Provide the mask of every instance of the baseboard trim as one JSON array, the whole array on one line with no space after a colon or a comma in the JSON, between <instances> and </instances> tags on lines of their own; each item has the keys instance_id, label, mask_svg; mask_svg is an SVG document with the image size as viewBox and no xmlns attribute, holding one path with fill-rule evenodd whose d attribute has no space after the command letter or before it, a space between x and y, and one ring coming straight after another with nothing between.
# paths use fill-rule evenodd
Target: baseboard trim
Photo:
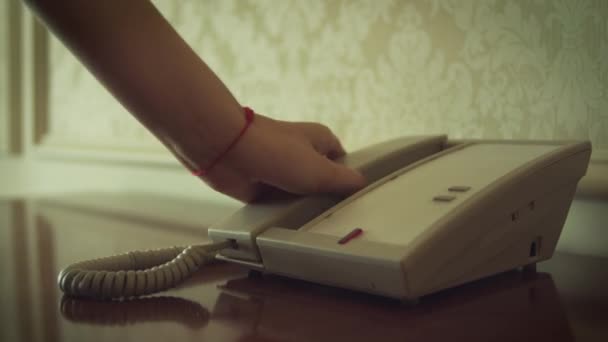
<instances>
[{"instance_id":1,"label":"baseboard trim","mask_svg":"<svg viewBox=\"0 0 608 342\"><path fill-rule=\"evenodd\" d=\"M608 201L608 161L600 160L602 161L592 161L589 166L586 176L583 177L579 183L576 196L580 198L590 199L604 201Z\"/></svg>"}]
</instances>

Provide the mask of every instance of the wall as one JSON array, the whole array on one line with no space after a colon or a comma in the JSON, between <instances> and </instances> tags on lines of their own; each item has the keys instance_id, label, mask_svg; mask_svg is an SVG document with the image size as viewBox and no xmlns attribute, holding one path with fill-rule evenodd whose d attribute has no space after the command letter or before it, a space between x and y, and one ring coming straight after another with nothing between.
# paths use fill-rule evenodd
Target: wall
<instances>
[{"instance_id":1,"label":"wall","mask_svg":"<svg viewBox=\"0 0 608 342\"><path fill-rule=\"evenodd\" d=\"M241 101L268 115L284 119L321 121L331 126L351 149L398 135L445 132L455 137L591 139L597 151L608 149L608 64L602 61L608 54L608 4L604 1L386 1L259 1L226 0L210 1L155 2L182 35L222 78ZM48 143L82 147L97 146L105 149L162 150L159 144L116 103L55 39L50 39L50 90Z\"/></svg>"},{"instance_id":2,"label":"wall","mask_svg":"<svg viewBox=\"0 0 608 342\"><path fill-rule=\"evenodd\" d=\"M154 1L157 6L188 42L208 62L240 100L267 115L281 119L322 121L333 129L350 150L396 136L416 134L446 133L453 137L561 139L590 139L594 147L591 181L584 183L587 189L606 189L608 164L608 63L602 60L608 53L608 1L539 0L533 1L464 0L396 1L312 0L306 1L280 0L193 0L176 2ZM193 180L166 152L93 78L58 41L36 25L29 12L21 8L24 61L21 93L23 126L10 139L0 129L0 140L23 141L24 151L4 167L17 176L2 184L6 193L21 192L136 189L228 201ZM572 214L568 226L594 227L576 234L568 227L564 236L571 236L562 247L570 250L608 253L608 246L591 245L602 224ZM583 216L589 218L602 212L595 208Z\"/></svg>"},{"instance_id":3,"label":"wall","mask_svg":"<svg viewBox=\"0 0 608 342\"><path fill-rule=\"evenodd\" d=\"M8 108L7 104L8 96L9 79L8 74L8 35L9 37L8 22L6 16L8 7L6 1L2 1L0 4L0 152L6 152L8 148Z\"/></svg>"}]
</instances>

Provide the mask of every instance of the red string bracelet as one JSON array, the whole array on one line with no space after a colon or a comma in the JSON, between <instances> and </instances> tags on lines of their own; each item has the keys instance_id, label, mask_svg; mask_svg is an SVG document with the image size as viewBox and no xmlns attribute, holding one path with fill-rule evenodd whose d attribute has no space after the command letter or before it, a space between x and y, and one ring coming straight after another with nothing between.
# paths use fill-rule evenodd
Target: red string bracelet
<instances>
[{"instance_id":1,"label":"red string bracelet","mask_svg":"<svg viewBox=\"0 0 608 342\"><path fill-rule=\"evenodd\" d=\"M193 170L195 171L191 172L196 176L200 177L206 174L221 160L225 157L241 138L247 130L253 121L255 112L251 108L247 107L243 107L244 112L246 121L245 124L239 133L222 153L219 154L209 165L206 169Z\"/></svg>"}]
</instances>

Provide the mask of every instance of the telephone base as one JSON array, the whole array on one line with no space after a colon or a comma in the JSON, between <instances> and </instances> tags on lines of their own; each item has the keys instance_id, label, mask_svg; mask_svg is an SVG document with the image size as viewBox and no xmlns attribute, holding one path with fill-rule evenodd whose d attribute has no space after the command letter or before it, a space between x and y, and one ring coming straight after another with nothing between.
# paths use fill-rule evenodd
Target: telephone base
<instances>
[{"instance_id":1,"label":"telephone base","mask_svg":"<svg viewBox=\"0 0 608 342\"><path fill-rule=\"evenodd\" d=\"M345 158L345 165L358 169L371 180L367 187L344 199L314 196L288 199L284 201L269 200L247 205L226 220L209 228L209 236L215 241L232 240L237 248L221 250L219 258L263 272L412 302L424 296L514 269L535 270L536 263L552 258L579 181L586 173L591 153L591 144L587 141L537 141L489 140L449 141L444 135L400 139L355 152L352 159Z\"/></svg>"},{"instance_id":2,"label":"telephone base","mask_svg":"<svg viewBox=\"0 0 608 342\"><path fill-rule=\"evenodd\" d=\"M407 307L414 307L421 303L421 298L412 298L410 299L401 299L400 302L402 306Z\"/></svg>"},{"instance_id":3,"label":"telephone base","mask_svg":"<svg viewBox=\"0 0 608 342\"><path fill-rule=\"evenodd\" d=\"M241 265L246 267L252 270L263 272L265 269L264 265L260 263L243 260L236 259L228 257L225 256L221 254L217 254L214 259L221 261L225 261Z\"/></svg>"},{"instance_id":4,"label":"telephone base","mask_svg":"<svg viewBox=\"0 0 608 342\"><path fill-rule=\"evenodd\" d=\"M537 272L537 263L531 263L533 264L528 264L523 266L522 269L523 272L527 274L532 274Z\"/></svg>"}]
</instances>

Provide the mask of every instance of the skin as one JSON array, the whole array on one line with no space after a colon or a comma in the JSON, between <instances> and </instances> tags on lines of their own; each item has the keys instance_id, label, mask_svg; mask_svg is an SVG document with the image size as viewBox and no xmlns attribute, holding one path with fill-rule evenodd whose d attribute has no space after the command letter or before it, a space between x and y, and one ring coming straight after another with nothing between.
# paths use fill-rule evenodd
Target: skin
<instances>
[{"instance_id":1,"label":"skin","mask_svg":"<svg viewBox=\"0 0 608 342\"><path fill-rule=\"evenodd\" d=\"M191 170L203 169L230 144L245 123L242 106L218 77L187 44L148 0L113 1L51 0L29 0L25 1L41 20L72 52L121 104L163 143L185 167ZM217 191L244 202L253 202L266 192L279 190L297 194L325 193L347 195L363 187L366 181L361 174L333 161L346 153L338 139L324 124L280 121L256 113L254 121L242 138L228 154L203 177L203 181Z\"/></svg>"}]
</instances>

